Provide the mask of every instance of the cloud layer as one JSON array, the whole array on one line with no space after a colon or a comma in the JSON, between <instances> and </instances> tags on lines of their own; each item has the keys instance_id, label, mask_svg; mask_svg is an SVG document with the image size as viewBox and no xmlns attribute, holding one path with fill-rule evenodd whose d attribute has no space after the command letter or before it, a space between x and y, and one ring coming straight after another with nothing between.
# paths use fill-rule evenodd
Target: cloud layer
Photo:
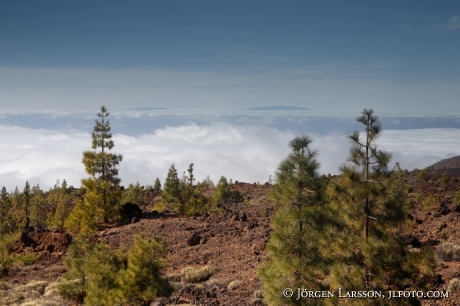
<instances>
[{"instance_id":1,"label":"cloud layer","mask_svg":"<svg viewBox=\"0 0 460 306\"><path fill-rule=\"evenodd\" d=\"M157 176L163 183L171 163L175 165L180 174L187 169L190 163L194 163L197 180L203 180L208 174L215 182L223 175L234 180L250 182L265 182L269 176L274 174L279 163L289 152L288 143L296 134L290 130L280 130L262 125L240 125L219 121L201 125L189 123L178 126L157 129L150 133L146 133L135 136L123 134L114 134L115 147L113 152L123 154L124 158L120 166L120 175L123 185L139 182L144 185L153 183ZM38 184L45 189L52 187L57 179L66 179L69 184L79 187L81 178L87 177L81 161L83 151L90 149L91 139L90 133L74 129L54 130L36 129L13 126L0 126L1 143L0 176L0 184L11 190L17 185L21 190L27 180L33 185ZM395 162L400 162L401 166L410 170L417 167L423 168L441 159L459 154L460 129L416 129L414 130L389 130L384 132L378 143L380 148L393 153ZM314 141L313 147L318 150L322 173L338 174L338 167L346 161L350 145L344 133L337 132L326 135L313 134Z\"/></svg>"}]
</instances>

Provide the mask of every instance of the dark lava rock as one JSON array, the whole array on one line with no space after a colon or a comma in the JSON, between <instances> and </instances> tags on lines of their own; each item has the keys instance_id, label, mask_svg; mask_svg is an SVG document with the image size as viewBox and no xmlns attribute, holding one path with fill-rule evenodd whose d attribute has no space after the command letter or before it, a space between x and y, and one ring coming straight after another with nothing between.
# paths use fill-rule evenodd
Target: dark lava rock
<instances>
[{"instance_id":1,"label":"dark lava rock","mask_svg":"<svg viewBox=\"0 0 460 306\"><path fill-rule=\"evenodd\" d=\"M141 209L138 205L128 202L120 206L119 211L120 215L122 219L132 220L133 217L138 217L142 214L142 210Z\"/></svg>"},{"instance_id":2,"label":"dark lava rock","mask_svg":"<svg viewBox=\"0 0 460 306\"><path fill-rule=\"evenodd\" d=\"M194 246L200 244L200 241L202 237L201 238L197 232L194 232L192 236L187 240L187 245L192 246Z\"/></svg>"}]
</instances>

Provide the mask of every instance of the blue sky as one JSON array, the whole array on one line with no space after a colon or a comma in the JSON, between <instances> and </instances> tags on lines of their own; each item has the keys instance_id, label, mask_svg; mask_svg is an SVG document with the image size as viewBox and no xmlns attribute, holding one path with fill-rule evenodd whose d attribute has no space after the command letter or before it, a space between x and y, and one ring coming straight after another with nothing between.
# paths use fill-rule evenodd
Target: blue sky
<instances>
[{"instance_id":1,"label":"blue sky","mask_svg":"<svg viewBox=\"0 0 460 306\"><path fill-rule=\"evenodd\" d=\"M438 2L426 1L145 1L1 1L0 6L0 108L84 109L90 110L102 104L117 110L133 107L165 107L177 109L239 109L268 105L294 105L320 111L343 111L358 112L365 107L388 112L404 112L447 113L460 112L460 56L460 4L455 1Z\"/></svg>"}]
</instances>

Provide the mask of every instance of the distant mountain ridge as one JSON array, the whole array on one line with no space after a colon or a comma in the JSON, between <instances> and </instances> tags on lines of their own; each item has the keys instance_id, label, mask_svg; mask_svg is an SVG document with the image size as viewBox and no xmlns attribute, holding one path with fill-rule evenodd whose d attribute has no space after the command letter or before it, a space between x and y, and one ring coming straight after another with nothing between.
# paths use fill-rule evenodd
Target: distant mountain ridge
<instances>
[{"instance_id":1,"label":"distant mountain ridge","mask_svg":"<svg viewBox=\"0 0 460 306\"><path fill-rule=\"evenodd\" d=\"M452 169L456 169L460 168L460 156L456 156L446 159L441 159L443 160L439 161L428 167L427 168L427 169L432 170L441 170Z\"/></svg>"},{"instance_id":2,"label":"distant mountain ridge","mask_svg":"<svg viewBox=\"0 0 460 306\"><path fill-rule=\"evenodd\" d=\"M460 175L460 156L454 156L454 157L443 159L425 168L426 169L428 170L430 175L434 177L440 177L444 172L447 176L452 177L459 177ZM417 173L418 170L413 170L412 173Z\"/></svg>"},{"instance_id":3,"label":"distant mountain ridge","mask_svg":"<svg viewBox=\"0 0 460 306\"><path fill-rule=\"evenodd\" d=\"M244 109L247 110L256 110L273 111L282 111L301 110L311 110L307 108L306 108L291 106L264 106L260 107L257 107Z\"/></svg>"}]
</instances>

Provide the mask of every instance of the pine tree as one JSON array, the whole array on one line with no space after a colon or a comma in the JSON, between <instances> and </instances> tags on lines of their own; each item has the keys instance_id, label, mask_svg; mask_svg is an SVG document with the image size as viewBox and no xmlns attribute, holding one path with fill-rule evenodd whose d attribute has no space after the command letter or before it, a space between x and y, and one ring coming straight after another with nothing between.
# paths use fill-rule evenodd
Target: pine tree
<instances>
[{"instance_id":1,"label":"pine tree","mask_svg":"<svg viewBox=\"0 0 460 306\"><path fill-rule=\"evenodd\" d=\"M188 175L184 172L181 179L179 181L179 188L178 186L179 195L178 199L179 205L179 210L183 213L187 215L201 215L209 212L212 208L212 201L205 195L204 191L206 187L202 185L195 185L195 177L193 173L193 168L194 164L192 162L187 171ZM166 189L166 182L165 184L165 191Z\"/></svg>"},{"instance_id":2,"label":"pine tree","mask_svg":"<svg viewBox=\"0 0 460 306\"><path fill-rule=\"evenodd\" d=\"M216 187L214 195L214 200L217 206L218 207L222 207L221 206L229 201L231 197L231 191L227 179L223 176L222 175Z\"/></svg>"},{"instance_id":3,"label":"pine tree","mask_svg":"<svg viewBox=\"0 0 460 306\"><path fill-rule=\"evenodd\" d=\"M173 292L173 288L163 275L163 270L166 266L166 262L164 258L166 254L166 247L164 242L156 239L155 237L150 238L142 234L135 235L135 244L129 249L127 257L128 257L127 268L123 273L121 280L121 292L122 300L131 304L142 305L149 305L157 296L168 296Z\"/></svg>"},{"instance_id":4,"label":"pine tree","mask_svg":"<svg viewBox=\"0 0 460 306\"><path fill-rule=\"evenodd\" d=\"M69 247L64 260L64 264L68 272L63 275L65 281L58 286L58 291L64 298L69 300L72 299L79 303L83 303L86 293L88 285L87 283L88 275L88 262L95 246L89 242L89 236L81 234L79 234Z\"/></svg>"},{"instance_id":5,"label":"pine tree","mask_svg":"<svg viewBox=\"0 0 460 306\"><path fill-rule=\"evenodd\" d=\"M176 169L172 163L168 173L161 196L163 204L167 207L173 208L179 205L180 201L180 195L179 184L180 184Z\"/></svg>"},{"instance_id":6,"label":"pine tree","mask_svg":"<svg viewBox=\"0 0 460 306\"><path fill-rule=\"evenodd\" d=\"M335 210L335 214L340 217L342 225L341 231L332 237L329 245L330 251L335 257L328 278L329 285L334 289L340 288L350 290L385 289L398 290L411 283L420 288L427 284L434 268L434 258L428 249L420 253L409 251L401 234L407 220L407 209L406 192L404 182L404 172L398 168L392 171L388 171L388 164L391 158L391 154L377 149L375 141L381 134L381 126L377 116L373 115L374 111L371 109L362 111L362 116L355 119L366 127L362 139L360 133L356 132L348 136L352 143L349 160L353 164L342 166L340 170L342 174L331 188L330 193L333 199L331 206ZM356 305L375 305L375 301L366 299L358 301L349 301ZM407 298L402 304L411 302Z\"/></svg>"},{"instance_id":7,"label":"pine tree","mask_svg":"<svg viewBox=\"0 0 460 306\"><path fill-rule=\"evenodd\" d=\"M161 183L159 179L160 178L156 178L155 182L154 183L153 189L157 191L160 191L161 189Z\"/></svg>"},{"instance_id":8,"label":"pine tree","mask_svg":"<svg viewBox=\"0 0 460 306\"><path fill-rule=\"evenodd\" d=\"M276 179L270 197L277 209L272 218L273 231L266 248L268 259L260 268L258 272L264 287L264 299L270 305L323 305L324 301L320 299L297 299L297 293L291 298L286 298L281 294L285 288L308 288L308 290L327 290L327 285L324 281L327 274L327 266L330 260L330 255L326 250L329 237L327 227L333 223L334 218L324 199L326 181L318 175L317 171L319 164L316 158L318 152L310 150L311 139L307 136L300 136L293 139L289 144L292 152L279 166L275 175Z\"/></svg>"},{"instance_id":9,"label":"pine tree","mask_svg":"<svg viewBox=\"0 0 460 306\"><path fill-rule=\"evenodd\" d=\"M136 184L137 185L129 184L128 188L124 191L122 198L121 196L120 204L123 204L128 202L139 205L143 205L144 203L144 197L143 193L144 189L144 186L141 186L138 181Z\"/></svg>"},{"instance_id":10,"label":"pine tree","mask_svg":"<svg viewBox=\"0 0 460 306\"><path fill-rule=\"evenodd\" d=\"M29 229L30 227L30 207L31 191L30 186L28 181L26 181L25 187L24 187L22 195L22 210L24 211L25 217L24 227L25 229Z\"/></svg>"},{"instance_id":11,"label":"pine tree","mask_svg":"<svg viewBox=\"0 0 460 306\"><path fill-rule=\"evenodd\" d=\"M49 206L49 212L47 216L47 223L48 227L52 228L56 228L63 232L65 222L69 214L67 206L71 201L71 195L67 191L67 184L65 178L61 185L58 179L53 188L49 191L46 199Z\"/></svg>"},{"instance_id":12,"label":"pine tree","mask_svg":"<svg viewBox=\"0 0 460 306\"><path fill-rule=\"evenodd\" d=\"M61 190L62 188L63 193L67 193L67 183L65 179L64 178L61 186Z\"/></svg>"},{"instance_id":13,"label":"pine tree","mask_svg":"<svg viewBox=\"0 0 460 306\"><path fill-rule=\"evenodd\" d=\"M11 203L12 207L10 211L11 221L11 231L14 232L25 229L28 218L27 219L25 211L23 208L23 204L22 195L19 190L18 186L16 186L14 191L10 194Z\"/></svg>"},{"instance_id":14,"label":"pine tree","mask_svg":"<svg viewBox=\"0 0 460 306\"><path fill-rule=\"evenodd\" d=\"M32 187L32 193L30 203L31 201L30 208L30 216L31 224L37 228L44 226L46 222L46 210L44 194L39 185Z\"/></svg>"},{"instance_id":15,"label":"pine tree","mask_svg":"<svg viewBox=\"0 0 460 306\"><path fill-rule=\"evenodd\" d=\"M100 111L97 115L100 119L97 120L92 133L92 151L85 151L83 154L83 162L86 172L92 177L82 180L82 184L87 190L84 200L85 204L85 209L93 210L95 218L101 218L106 222L115 215L116 211L115 207L118 203L121 195L117 187L120 181L117 167L122 160L122 155L108 152L115 146L112 138L110 123L107 119L109 113L103 105Z\"/></svg>"},{"instance_id":16,"label":"pine tree","mask_svg":"<svg viewBox=\"0 0 460 306\"><path fill-rule=\"evenodd\" d=\"M63 195L59 200L54 212L50 221L50 225L53 227L57 228L62 232L64 228L65 222L69 214L67 208L67 203L68 197L67 195Z\"/></svg>"},{"instance_id":17,"label":"pine tree","mask_svg":"<svg viewBox=\"0 0 460 306\"><path fill-rule=\"evenodd\" d=\"M206 189L211 188L215 188L214 182L211 180L209 175L209 173L206 177L200 184L201 185Z\"/></svg>"},{"instance_id":18,"label":"pine tree","mask_svg":"<svg viewBox=\"0 0 460 306\"><path fill-rule=\"evenodd\" d=\"M98 305L109 306L116 305L119 297L115 294L119 286L118 279L118 274L122 268L122 264L114 251L110 250L106 242L103 240L96 245L89 257L86 268L86 272L88 277L85 300L85 304L90 305Z\"/></svg>"},{"instance_id":19,"label":"pine tree","mask_svg":"<svg viewBox=\"0 0 460 306\"><path fill-rule=\"evenodd\" d=\"M4 235L12 232L12 220L11 216L12 204L9 194L7 192L5 187L2 187L2 189L0 197L0 238Z\"/></svg>"}]
</instances>

